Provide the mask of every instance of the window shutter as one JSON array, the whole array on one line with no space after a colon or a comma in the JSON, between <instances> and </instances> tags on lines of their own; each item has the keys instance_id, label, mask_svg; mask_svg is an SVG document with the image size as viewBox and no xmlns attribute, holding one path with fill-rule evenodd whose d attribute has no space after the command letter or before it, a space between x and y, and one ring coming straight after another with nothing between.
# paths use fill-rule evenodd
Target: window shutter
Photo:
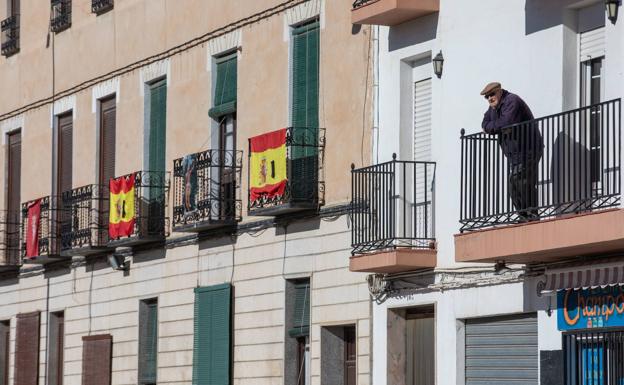
<instances>
[{"instance_id":1,"label":"window shutter","mask_svg":"<svg viewBox=\"0 0 624 385\"><path fill-rule=\"evenodd\" d=\"M18 131L8 135L8 180L7 219L6 248L7 246L6 260L1 262L8 264L19 264L20 230L21 190L21 133Z\"/></svg>"},{"instance_id":2,"label":"window shutter","mask_svg":"<svg viewBox=\"0 0 624 385\"><path fill-rule=\"evenodd\" d=\"M293 314L293 328L289 330L289 335L292 337L300 337L309 335L310 311L310 284L308 280L307 282L295 283L295 308Z\"/></svg>"},{"instance_id":3,"label":"window shutter","mask_svg":"<svg viewBox=\"0 0 624 385\"><path fill-rule=\"evenodd\" d=\"M605 46L605 27L601 27L590 31L584 32L580 34L580 62L586 61L591 59L600 57L605 56L606 49Z\"/></svg>"},{"instance_id":4,"label":"window shutter","mask_svg":"<svg viewBox=\"0 0 624 385\"><path fill-rule=\"evenodd\" d=\"M15 352L15 380L14 385L38 385L39 369L39 344L40 312L31 312L33 313L17 314Z\"/></svg>"},{"instance_id":5,"label":"window shutter","mask_svg":"<svg viewBox=\"0 0 624 385\"><path fill-rule=\"evenodd\" d=\"M149 300L147 301L141 301L140 305L139 324L139 384L157 384L157 357L158 335L158 304L156 300Z\"/></svg>"},{"instance_id":6,"label":"window shutter","mask_svg":"<svg viewBox=\"0 0 624 385\"><path fill-rule=\"evenodd\" d=\"M161 81L150 87L150 116L149 139L149 153L148 157L149 171L166 171L165 161L166 149L165 143L166 139L166 111L167 103L166 99L167 93L166 81Z\"/></svg>"},{"instance_id":7,"label":"window shutter","mask_svg":"<svg viewBox=\"0 0 624 385\"><path fill-rule=\"evenodd\" d=\"M114 97L101 101L100 110L101 115L100 126L100 165L99 170L100 174L99 181L100 185L104 186L108 186L109 180L115 177L115 156L116 124L116 99Z\"/></svg>"},{"instance_id":8,"label":"window shutter","mask_svg":"<svg viewBox=\"0 0 624 385\"><path fill-rule=\"evenodd\" d=\"M82 385L111 385L112 353L112 335L106 335L86 336L82 337L83 342L82 365Z\"/></svg>"},{"instance_id":9,"label":"window shutter","mask_svg":"<svg viewBox=\"0 0 624 385\"><path fill-rule=\"evenodd\" d=\"M7 321L0 322L0 385L9 385L9 361L10 353L9 349L10 339L10 323L7 319Z\"/></svg>"},{"instance_id":10,"label":"window shutter","mask_svg":"<svg viewBox=\"0 0 624 385\"><path fill-rule=\"evenodd\" d=\"M216 67L216 79L214 93L214 99L213 106L209 111L209 116L214 119L217 119L222 116L236 112L237 90L237 59L236 54L218 60Z\"/></svg>"},{"instance_id":11,"label":"window shutter","mask_svg":"<svg viewBox=\"0 0 624 385\"><path fill-rule=\"evenodd\" d=\"M292 127L307 127L318 128L318 114L319 110L318 106L319 90L319 23L318 21L293 29L292 80Z\"/></svg>"},{"instance_id":12,"label":"window shutter","mask_svg":"<svg viewBox=\"0 0 624 385\"><path fill-rule=\"evenodd\" d=\"M49 321L48 358L47 373L48 381L47 385L63 385L63 371L64 335L64 312L56 312L54 313L50 313Z\"/></svg>"},{"instance_id":13,"label":"window shutter","mask_svg":"<svg viewBox=\"0 0 624 385\"><path fill-rule=\"evenodd\" d=\"M231 284L223 284L214 286L195 289L194 347L193 362L193 385L225 385L230 384L231 356Z\"/></svg>"},{"instance_id":14,"label":"window shutter","mask_svg":"<svg viewBox=\"0 0 624 385\"><path fill-rule=\"evenodd\" d=\"M59 197L64 192L72 189L72 132L73 130L72 113L58 117L58 161L57 178L58 184L57 193Z\"/></svg>"}]
</instances>

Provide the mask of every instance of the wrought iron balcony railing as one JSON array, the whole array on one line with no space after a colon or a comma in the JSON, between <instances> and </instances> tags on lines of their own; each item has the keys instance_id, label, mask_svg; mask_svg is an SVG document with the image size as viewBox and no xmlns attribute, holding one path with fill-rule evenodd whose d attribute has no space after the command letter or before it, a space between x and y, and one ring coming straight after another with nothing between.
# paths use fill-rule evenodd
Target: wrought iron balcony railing
<instances>
[{"instance_id":1,"label":"wrought iron balcony railing","mask_svg":"<svg viewBox=\"0 0 624 385\"><path fill-rule=\"evenodd\" d=\"M116 238L109 238L108 247L126 246L131 246L144 243L163 241L169 234L169 219L167 210L170 185L170 173L163 171L141 171L123 176L122 178L134 178L133 196L132 197L134 214L130 231L128 235L124 235Z\"/></svg>"},{"instance_id":2,"label":"wrought iron balcony railing","mask_svg":"<svg viewBox=\"0 0 624 385\"><path fill-rule=\"evenodd\" d=\"M61 206L61 255L87 255L107 252L108 234L109 191L108 186L88 185L62 193Z\"/></svg>"},{"instance_id":3,"label":"wrought iron balcony railing","mask_svg":"<svg viewBox=\"0 0 624 385\"><path fill-rule=\"evenodd\" d=\"M24 203L22 205L21 238L21 254L24 259L30 262L40 263L44 263L51 259L60 257L60 239L61 227L58 208L59 201L58 197L51 196L47 196L42 198ZM29 209L34 206L39 201L39 212L34 212L29 218ZM31 240L31 246L27 245Z\"/></svg>"},{"instance_id":4,"label":"wrought iron balcony railing","mask_svg":"<svg viewBox=\"0 0 624 385\"><path fill-rule=\"evenodd\" d=\"M389 249L406 248L423 248L430 249L435 247L434 221L435 217L435 182L436 162L399 161L394 154L392 161L357 169L352 165L352 255Z\"/></svg>"},{"instance_id":5,"label":"wrought iron balcony railing","mask_svg":"<svg viewBox=\"0 0 624 385\"><path fill-rule=\"evenodd\" d=\"M0 271L21 265L21 248L20 239L21 213L18 211L14 212L8 211L0 211Z\"/></svg>"},{"instance_id":6,"label":"wrought iron balcony railing","mask_svg":"<svg viewBox=\"0 0 624 385\"><path fill-rule=\"evenodd\" d=\"M290 127L286 129L285 146L286 166L283 192L272 194L261 194L253 196L250 188L248 203L248 212L250 216L275 216L303 210L315 210L324 204L324 195L325 191L324 172L325 128L299 127ZM248 178L251 186L252 179L257 178L265 180L272 174L279 173L278 166L270 159L257 170L253 171L251 164L253 155L251 149L251 138L250 141L249 164ZM252 171L263 175L251 175Z\"/></svg>"},{"instance_id":7,"label":"wrought iron balcony railing","mask_svg":"<svg viewBox=\"0 0 624 385\"><path fill-rule=\"evenodd\" d=\"M360 8L361 7L377 1L379 0L355 0L352 4L352 9Z\"/></svg>"},{"instance_id":8,"label":"wrought iron balcony railing","mask_svg":"<svg viewBox=\"0 0 624 385\"><path fill-rule=\"evenodd\" d=\"M19 39L19 15L15 14L5 19L0 22L1 44L1 54L6 57L10 56L18 52L20 48Z\"/></svg>"},{"instance_id":9,"label":"wrought iron balcony railing","mask_svg":"<svg viewBox=\"0 0 624 385\"><path fill-rule=\"evenodd\" d=\"M461 191L460 214L461 231L478 229L491 226L537 220L564 214L587 212L593 210L617 206L621 200L621 100L617 99L533 120L503 128L499 135L490 135L483 132L461 136Z\"/></svg>"},{"instance_id":10,"label":"wrought iron balcony railing","mask_svg":"<svg viewBox=\"0 0 624 385\"><path fill-rule=\"evenodd\" d=\"M100 14L108 11L114 8L114 0L92 0L92 13Z\"/></svg>"},{"instance_id":11,"label":"wrought iron balcony railing","mask_svg":"<svg viewBox=\"0 0 624 385\"><path fill-rule=\"evenodd\" d=\"M50 30L56 33L63 31L71 26L72 4L71 0L52 0L51 4L52 10L51 9Z\"/></svg>"},{"instance_id":12,"label":"wrought iron balcony railing","mask_svg":"<svg viewBox=\"0 0 624 385\"><path fill-rule=\"evenodd\" d=\"M240 186L242 165L242 151L207 150L174 160L174 194L173 225L174 231L201 231L224 226L233 225L242 219L242 206Z\"/></svg>"}]
</instances>

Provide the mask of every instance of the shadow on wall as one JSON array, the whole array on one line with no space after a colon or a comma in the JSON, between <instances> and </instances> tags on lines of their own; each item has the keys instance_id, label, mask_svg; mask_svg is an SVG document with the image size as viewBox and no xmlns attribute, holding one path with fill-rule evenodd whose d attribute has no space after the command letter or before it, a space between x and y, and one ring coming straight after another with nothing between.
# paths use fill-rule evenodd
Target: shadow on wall
<instances>
[{"instance_id":1,"label":"shadow on wall","mask_svg":"<svg viewBox=\"0 0 624 385\"><path fill-rule=\"evenodd\" d=\"M562 24L572 29L576 29L576 22L575 18L570 16L573 14L574 9L582 7L585 3L589 5L590 1L566 0L548 1L540 0L526 0L525 7L525 35L529 35L533 33L545 30Z\"/></svg>"},{"instance_id":2,"label":"shadow on wall","mask_svg":"<svg viewBox=\"0 0 624 385\"><path fill-rule=\"evenodd\" d=\"M438 20L438 13L436 13L418 18L390 28L389 35L389 50L392 51L419 44L435 39L437 34Z\"/></svg>"}]
</instances>

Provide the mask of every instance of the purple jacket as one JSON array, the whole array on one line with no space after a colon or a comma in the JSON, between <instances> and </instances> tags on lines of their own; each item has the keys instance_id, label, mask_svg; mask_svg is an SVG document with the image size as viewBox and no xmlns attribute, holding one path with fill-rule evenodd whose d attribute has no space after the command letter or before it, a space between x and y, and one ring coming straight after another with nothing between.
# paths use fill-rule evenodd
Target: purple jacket
<instances>
[{"instance_id":1,"label":"purple jacket","mask_svg":"<svg viewBox=\"0 0 624 385\"><path fill-rule=\"evenodd\" d=\"M526 103L518 96L503 89L501 100L498 106L494 109L490 108L485 112L482 124L483 130L488 134L498 136L498 141L504 154L509 160L511 164L523 163L530 160L536 160L542 157L543 145L543 140L536 123L530 121L534 119L532 112ZM523 125L517 123L528 122ZM511 126L512 128L506 129Z\"/></svg>"}]
</instances>

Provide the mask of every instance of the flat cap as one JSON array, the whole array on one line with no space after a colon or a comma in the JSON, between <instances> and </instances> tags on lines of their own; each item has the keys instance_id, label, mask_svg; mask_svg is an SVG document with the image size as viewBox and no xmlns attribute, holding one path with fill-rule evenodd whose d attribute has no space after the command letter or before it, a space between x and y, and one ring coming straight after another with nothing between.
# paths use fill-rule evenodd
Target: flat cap
<instances>
[{"instance_id":1,"label":"flat cap","mask_svg":"<svg viewBox=\"0 0 624 385\"><path fill-rule=\"evenodd\" d=\"M485 95L499 88L501 88L501 84L498 82L491 82L490 84L489 82L481 92L480 95Z\"/></svg>"}]
</instances>

